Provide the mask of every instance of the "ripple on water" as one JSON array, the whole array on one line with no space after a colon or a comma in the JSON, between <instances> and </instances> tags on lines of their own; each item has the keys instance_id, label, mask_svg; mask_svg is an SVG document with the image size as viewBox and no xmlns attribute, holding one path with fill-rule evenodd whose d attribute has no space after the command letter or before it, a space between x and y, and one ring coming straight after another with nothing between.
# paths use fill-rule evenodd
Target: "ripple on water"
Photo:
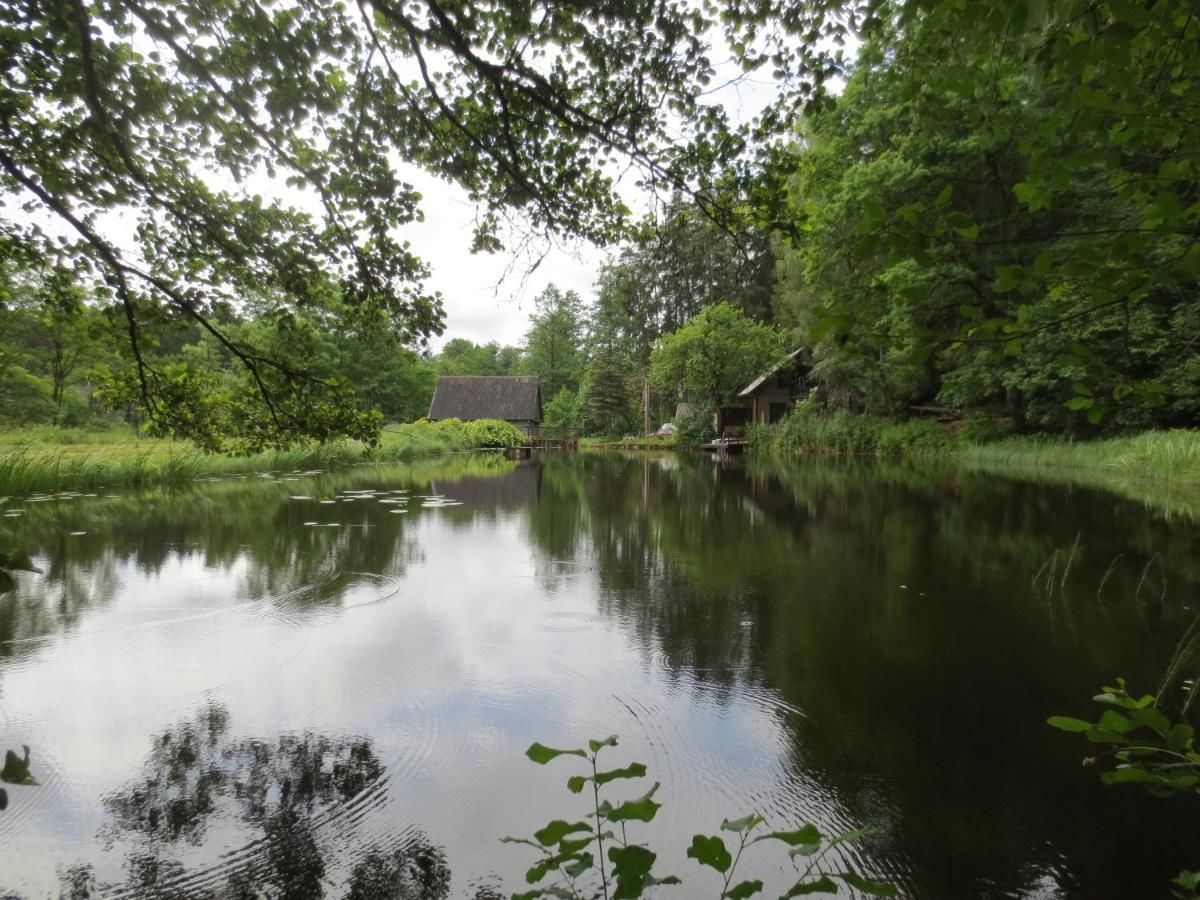
<instances>
[{"instance_id":1,"label":"ripple on water","mask_svg":"<svg viewBox=\"0 0 1200 900\"><path fill-rule=\"evenodd\" d=\"M8 807L0 816L0 849L8 837L15 835L29 826L32 821L45 818L47 809L61 809L69 802L68 789L60 762L51 750L38 745L30 748L30 770L38 785L1 785L8 793ZM0 755L11 749L20 754L22 747L0 744Z\"/></svg>"},{"instance_id":2,"label":"ripple on water","mask_svg":"<svg viewBox=\"0 0 1200 900\"><path fill-rule=\"evenodd\" d=\"M541 621L536 627L538 631L553 633L565 633L586 631L594 627L598 620L596 616L585 612L564 610L565 611L552 611L544 613Z\"/></svg>"}]
</instances>

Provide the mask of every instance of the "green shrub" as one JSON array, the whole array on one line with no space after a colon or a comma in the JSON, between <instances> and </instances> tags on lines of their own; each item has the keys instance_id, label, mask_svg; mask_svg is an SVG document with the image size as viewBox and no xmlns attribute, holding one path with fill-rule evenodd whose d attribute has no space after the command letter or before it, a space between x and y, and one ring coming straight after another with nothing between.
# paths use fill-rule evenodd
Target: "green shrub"
<instances>
[{"instance_id":1,"label":"green shrub","mask_svg":"<svg viewBox=\"0 0 1200 900\"><path fill-rule=\"evenodd\" d=\"M509 422L496 419L482 419L467 423L467 430L471 447L483 448L510 448L525 445L526 439L522 432Z\"/></svg>"},{"instance_id":2,"label":"green shrub","mask_svg":"<svg viewBox=\"0 0 1200 900\"><path fill-rule=\"evenodd\" d=\"M699 444L712 439L716 436L713 423L714 417L714 410L710 407L697 404L692 404L688 413L678 417L674 420L674 424L678 427L677 442L681 444Z\"/></svg>"},{"instance_id":3,"label":"green shrub","mask_svg":"<svg viewBox=\"0 0 1200 900\"><path fill-rule=\"evenodd\" d=\"M904 422L883 425L879 430L876 443L876 452L882 455L896 455L930 453L941 453L951 449L954 440L943 426L931 420L910 420Z\"/></svg>"}]
</instances>

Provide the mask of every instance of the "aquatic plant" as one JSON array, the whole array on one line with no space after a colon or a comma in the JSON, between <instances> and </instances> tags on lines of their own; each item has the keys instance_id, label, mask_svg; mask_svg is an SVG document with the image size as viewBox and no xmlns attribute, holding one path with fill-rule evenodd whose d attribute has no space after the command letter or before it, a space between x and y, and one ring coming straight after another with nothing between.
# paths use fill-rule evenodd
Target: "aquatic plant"
<instances>
[{"instance_id":1,"label":"aquatic plant","mask_svg":"<svg viewBox=\"0 0 1200 900\"><path fill-rule=\"evenodd\" d=\"M1184 795L1200 799L1200 756L1195 743L1195 729L1184 721L1173 721L1162 708L1158 696L1146 694L1139 697L1129 693L1123 679L1116 679L1116 685L1106 687L1093 699L1105 709L1096 722L1065 716L1052 716L1047 721L1050 726L1071 733L1083 734L1089 742L1110 748L1083 760L1088 765L1103 765L1111 761L1116 764L1102 772L1101 779L1105 784L1136 784L1157 798ZM1183 900L1200 899L1200 871L1184 871L1174 879L1172 895ZM1191 686L1183 708L1192 700Z\"/></svg>"},{"instance_id":2,"label":"aquatic plant","mask_svg":"<svg viewBox=\"0 0 1200 900\"><path fill-rule=\"evenodd\" d=\"M590 788L593 809L584 820L554 819L529 838L505 837L502 841L532 847L540 857L526 872L526 881L537 888L513 895L513 900L534 900L541 897L574 898L601 896L608 900L630 900L641 897L653 885L680 885L679 876L655 874L653 868L659 857L649 846L629 838L629 825L652 822L662 805L654 798L661 784L656 782L639 797L615 803L602 798L602 788L614 782L644 778L648 769L638 761L619 768L600 770L599 757L604 748L617 746L617 736L588 741L587 748L557 749L534 742L525 755L540 766L562 757L578 757L588 763L584 773L568 777L567 789L577 795ZM799 878L783 898L838 892L839 883L872 896L897 896L898 890L890 884L871 880L847 868L831 869L825 866L826 856L838 845L858 840L869 833L869 829L857 829L827 838L813 823L785 831L760 831L767 821L756 812L738 819L726 819L720 827L735 844L732 852L721 835L694 834L686 857L715 871L721 877L720 900L745 900L763 891L761 879L734 880L745 851L753 845L769 842L786 847Z\"/></svg>"}]
</instances>

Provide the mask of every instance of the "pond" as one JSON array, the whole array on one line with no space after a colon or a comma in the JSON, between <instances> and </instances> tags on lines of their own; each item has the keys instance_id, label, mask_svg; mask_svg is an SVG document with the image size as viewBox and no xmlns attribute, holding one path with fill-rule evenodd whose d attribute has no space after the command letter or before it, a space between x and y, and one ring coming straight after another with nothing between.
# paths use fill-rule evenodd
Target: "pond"
<instances>
[{"instance_id":1,"label":"pond","mask_svg":"<svg viewBox=\"0 0 1200 900\"><path fill-rule=\"evenodd\" d=\"M1195 815L1185 801L1164 801L1100 783L1083 740L1045 726L1049 714L1091 715L1095 689L1123 675L1135 690L1153 690L1192 610L1200 577L1198 526L1099 491L928 469L805 461L785 467L720 465L699 458L580 453L518 463L483 454L415 465L224 480L181 491L6 499L0 541L20 543L43 573L21 573L0 599L0 751L28 745L38 786L12 788L0 821L0 896L423 896L396 884L435 883L428 896L490 896L486 889L522 890L529 849L497 840L586 812L585 799L564 789L575 759L534 766L523 753L534 740L561 748L617 733L611 764L646 763L648 778L611 785L613 797L636 796L658 781L659 818L639 829L685 886L659 890L661 897L717 897L720 880L684 855L693 833L717 834L722 819L759 811L776 829L813 821L828 833L869 825L871 836L838 849L842 862L920 898L1160 896L1179 869L1200 866ZM786 855L756 846L738 868L778 896L795 880Z\"/></svg>"}]
</instances>

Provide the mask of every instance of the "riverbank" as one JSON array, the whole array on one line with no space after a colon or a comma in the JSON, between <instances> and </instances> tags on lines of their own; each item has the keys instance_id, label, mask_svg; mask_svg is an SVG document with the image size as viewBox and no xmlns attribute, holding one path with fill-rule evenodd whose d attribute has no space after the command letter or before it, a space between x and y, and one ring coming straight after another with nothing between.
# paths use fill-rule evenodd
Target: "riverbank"
<instances>
[{"instance_id":1,"label":"riverbank","mask_svg":"<svg viewBox=\"0 0 1200 900\"><path fill-rule=\"evenodd\" d=\"M48 491L85 490L103 486L145 487L183 484L206 478L219 478L239 474L324 471L369 463L404 462L474 449L478 446L461 423L416 423L386 426L375 448L350 439L314 446L242 456L230 456L201 452L186 442L155 439L137 435L131 428L94 431L45 427L0 433L0 494L19 495Z\"/></svg>"},{"instance_id":2,"label":"riverbank","mask_svg":"<svg viewBox=\"0 0 1200 900\"><path fill-rule=\"evenodd\" d=\"M977 465L1094 469L1127 477L1154 478L1178 484L1200 486L1200 428L1142 432L1134 435L1094 440L1079 440L1049 436L1018 436L1000 437L971 426L954 430L931 420L896 422L847 414L823 415L808 413L792 415L779 427L751 429L749 437L755 450L784 455L813 454L897 457L947 457Z\"/></svg>"},{"instance_id":3,"label":"riverbank","mask_svg":"<svg viewBox=\"0 0 1200 900\"><path fill-rule=\"evenodd\" d=\"M820 416L814 414L792 417L778 428L751 430L752 452L784 458L808 455L874 456L879 458L942 461L967 470L1103 488L1144 501L1162 511L1195 516L1200 509L1200 430L1184 429L1145 432L1134 435L1087 441L1045 436L1015 436L996 439L965 429L955 433L933 421L892 422L851 415Z\"/></svg>"}]
</instances>

